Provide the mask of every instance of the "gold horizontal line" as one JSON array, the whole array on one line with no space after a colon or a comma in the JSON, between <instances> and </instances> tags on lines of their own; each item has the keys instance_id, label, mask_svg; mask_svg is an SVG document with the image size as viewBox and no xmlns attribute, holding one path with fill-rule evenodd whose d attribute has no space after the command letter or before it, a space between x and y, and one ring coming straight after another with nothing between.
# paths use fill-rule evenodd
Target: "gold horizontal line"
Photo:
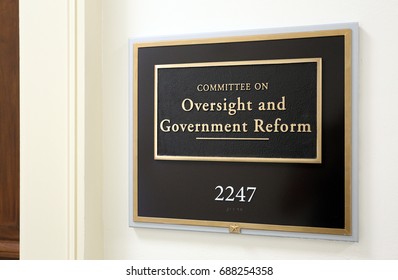
<instances>
[{"instance_id":1,"label":"gold horizontal line","mask_svg":"<svg viewBox=\"0 0 398 280\"><path fill-rule=\"evenodd\" d=\"M268 138L232 138L226 137L228 138L218 137L196 137L196 140L223 140L240 141L267 141L270 139Z\"/></svg>"}]
</instances>

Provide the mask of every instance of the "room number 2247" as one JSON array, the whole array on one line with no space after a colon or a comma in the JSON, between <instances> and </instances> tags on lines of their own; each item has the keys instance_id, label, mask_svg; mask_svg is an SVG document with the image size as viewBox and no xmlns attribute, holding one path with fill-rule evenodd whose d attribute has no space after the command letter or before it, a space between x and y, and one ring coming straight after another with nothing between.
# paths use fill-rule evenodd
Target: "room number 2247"
<instances>
[{"instance_id":1,"label":"room number 2247","mask_svg":"<svg viewBox=\"0 0 398 280\"><path fill-rule=\"evenodd\" d=\"M216 193L217 191L217 196L215 197L215 201L219 201L234 202L232 201L246 202L248 203L252 201L253 198L256 191L256 187L240 187L239 189L235 190L235 188L231 186L224 187L219 185L215 187Z\"/></svg>"}]
</instances>

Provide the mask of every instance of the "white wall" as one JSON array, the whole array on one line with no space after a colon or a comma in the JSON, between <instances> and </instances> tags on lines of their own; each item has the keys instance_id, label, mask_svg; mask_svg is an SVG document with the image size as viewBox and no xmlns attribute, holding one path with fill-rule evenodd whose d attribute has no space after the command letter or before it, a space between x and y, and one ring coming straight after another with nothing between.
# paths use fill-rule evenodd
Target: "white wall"
<instances>
[{"instance_id":1,"label":"white wall","mask_svg":"<svg viewBox=\"0 0 398 280\"><path fill-rule=\"evenodd\" d=\"M391 0L276 1L256 0L206 0L198 1L168 0L86 0L86 7L76 0L20 0L21 66L21 258L55 258L160 259L180 258L201 259L286 259L307 258L348 259L398 258L398 195L396 166L398 134L395 120L398 116L394 106L398 101L398 90L395 82L397 58L395 51L398 40L395 35L398 24L398 2ZM320 24L358 21L360 26L360 175L360 210L359 243L221 234L128 228L128 37L160 36ZM102 8L102 33L101 28L101 4Z\"/></svg>"},{"instance_id":2,"label":"white wall","mask_svg":"<svg viewBox=\"0 0 398 280\"><path fill-rule=\"evenodd\" d=\"M70 5L71 1L42 0L38 1L20 0L20 83L21 171L21 210L20 255L22 259L66 259L75 257L75 225L74 221L75 209L75 181L74 163L75 115L74 99L75 95L74 56L74 38L71 33L71 25L74 21L74 16Z\"/></svg>"},{"instance_id":3,"label":"white wall","mask_svg":"<svg viewBox=\"0 0 398 280\"><path fill-rule=\"evenodd\" d=\"M82 1L78 0L20 0L20 75L21 137L21 215L20 250L22 259L62 259L103 258L102 222L102 117L101 79L101 1L95 0Z\"/></svg>"},{"instance_id":4,"label":"white wall","mask_svg":"<svg viewBox=\"0 0 398 280\"><path fill-rule=\"evenodd\" d=\"M103 0L103 35L102 39L103 55L103 125L102 129L103 137L103 211L104 233L104 259L178 259L182 258L197 259L363 259L398 258L398 197L396 161L398 154L398 134L395 120L398 116L395 105L398 101L398 90L395 82L397 73L396 66L398 61L396 51L398 40L395 35L398 24L398 2L393 0L300 0L273 1L269 0L209 0L195 1L173 0ZM128 110L128 37L160 36L293 26L326 24L340 22L360 22L360 101L359 192L360 214L359 243L352 243L318 240L251 236L128 228Z\"/></svg>"},{"instance_id":5,"label":"white wall","mask_svg":"<svg viewBox=\"0 0 398 280\"><path fill-rule=\"evenodd\" d=\"M103 258L103 234L102 211L102 149L103 145L102 136L102 86L101 82L102 74L102 49L101 45L102 33L102 0L85 0L84 15L85 28L84 37L84 50L85 58L84 62L85 74L85 143L84 148L85 156L85 188L84 209L85 213L84 226L84 259L99 259Z\"/></svg>"}]
</instances>

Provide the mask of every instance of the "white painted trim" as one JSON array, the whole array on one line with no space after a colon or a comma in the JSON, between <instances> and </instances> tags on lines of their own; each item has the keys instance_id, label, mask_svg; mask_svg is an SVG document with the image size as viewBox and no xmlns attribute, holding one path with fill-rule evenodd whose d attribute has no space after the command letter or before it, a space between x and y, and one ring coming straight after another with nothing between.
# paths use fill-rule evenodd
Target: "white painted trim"
<instances>
[{"instance_id":1,"label":"white painted trim","mask_svg":"<svg viewBox=\"0 0 398 280\"><path fill-rule=\"evenodd\" d=\"M76 223L76 217L77 211L76 207L77 193L76 161L77 139L76 126L77 128L76 95L77 88L76 65L76 43L76 2L73 0L69 0L68 3L68 77L68 136L68 212L68 254L68 259L76 259L77 230Z\"/></svg>"},{"instance_id":2,"label":"white painted trim","mask_svg":"<svg viewBox=\"0 0 398 280\"><path fill-rule=\"evenodd\" d=\"M68 14L69 20L68 35L69 39L68 54L68 81L69 85L68 90L69 99L68 108L68 124L69 130L68 141L69 159L68 157L69 168L68 172L69 176L68 181L69 188L68 201L68 259L84 259L85 253L84 239L85 237L85 147L85 47L85 1L68 0Z\"/></svg>"},{"instance_id":3,"label":"white painted trim","mask_svg":"<svg viewBox=\"0 0 398 280\"><path fill-rule=\"evenodd\" d=\"M86 187L85 180L85 161L86 157L85 146L86 134L85 130L86 112L85 108L86 104L85 100L86 96L85 89L85 81L86 77L85 72L86 67L85 58L85 22L86 18L85 1L80 1L74 0L76 4L76 12L75 16L76 20L75 36L76 40L75 49L75 73L76 77L75 106L76 117L75 124L75 131L76 135L75 139L76 143L76 147L75 151L76 155L76 164L75 168L76 172L76 193L75 202L76 206L75 223L76 228L75 232L76 236L75 245L76 250L75 255L76 259L84 259L86 254L85 249L85 211L86 207L85 200Z\"/></svg>"},{"instance_id":4,"label":"white painted trim","mask_svg":"<svg viewBox=\"0 0 398 280\"><path fill-rule=\"evenodd\" d=\"M47 0L20 0L20 81L21 157L21 218L20 243L21 259L75 259L84 256L84 220L84 82L84 56L79 56L83 43L80 36L85 36L81 32L84 21L77 18L80 14L84 19L84 13L79 14L84 1L72 0L51 1Z\"/></svg>"}]
</instances>

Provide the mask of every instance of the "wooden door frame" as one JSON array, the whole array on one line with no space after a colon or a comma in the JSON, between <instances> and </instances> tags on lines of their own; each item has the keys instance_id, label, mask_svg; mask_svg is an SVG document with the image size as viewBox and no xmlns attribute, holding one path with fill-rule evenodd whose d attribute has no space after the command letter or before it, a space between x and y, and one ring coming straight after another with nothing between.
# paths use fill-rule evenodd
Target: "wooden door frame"
<instances>
[{"instance_id":1,"label":"wooden door frame","mask_svg":"<svg viewBox=\"0 0 398 280\"><path fill-rule=\"evenodd\" d=\"M2 146L0 148L0 195L2 195L2 199L0 199L0 227L0 259L19 259L19 233L20 235L19 217L20 213L19 208L20 179L19 174L20 170L20 147L19 143L20 139L19 130L20 126L19 113L19 0L0 0L0 89L0 143Z\"/></svg>"}]
</instances>

